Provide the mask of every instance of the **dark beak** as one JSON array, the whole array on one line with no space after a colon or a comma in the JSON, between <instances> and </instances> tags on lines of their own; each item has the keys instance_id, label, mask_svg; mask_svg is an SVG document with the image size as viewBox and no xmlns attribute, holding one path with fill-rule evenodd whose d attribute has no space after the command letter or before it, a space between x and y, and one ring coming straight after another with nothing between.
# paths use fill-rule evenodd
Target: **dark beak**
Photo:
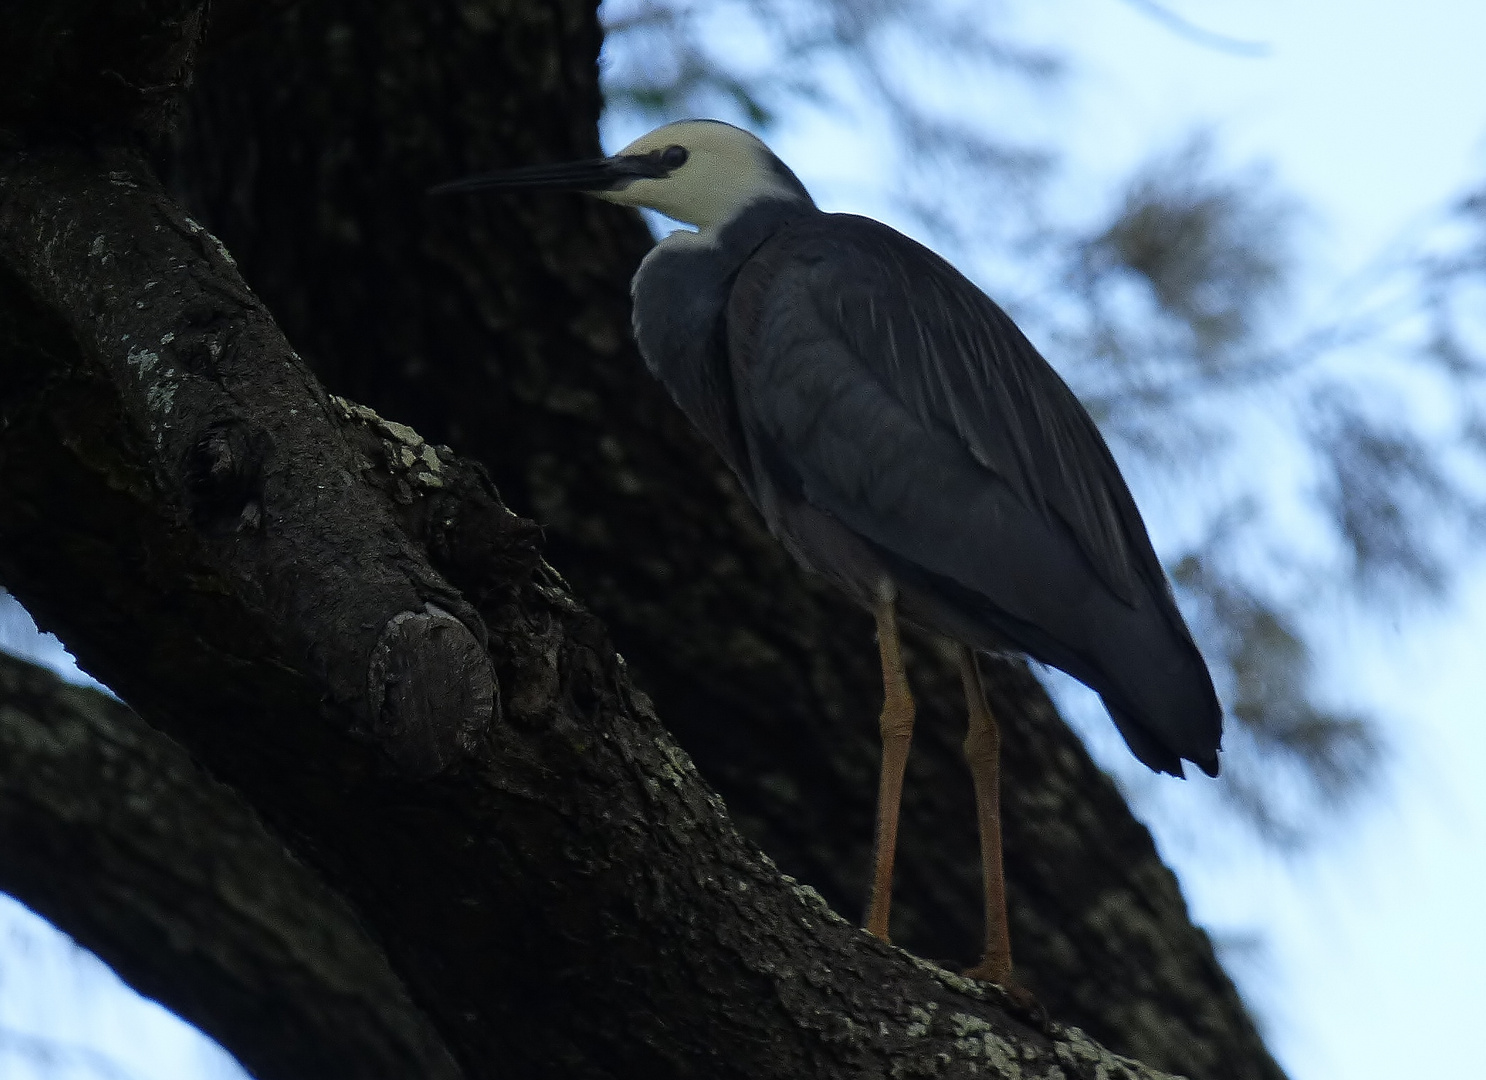
<instances>
[{"instance_id":1,"label":"dark beak","mask_svg":"<svg viewBox=\"0 0 1486 1080\"><path fill-rule=\"evenodd\" d=\"M663 177L671 171L660 165L657 153L637 156L622 156L560 164L538 165L479 175L443 183L430 188L428 193L436 195L502 189L534 188L595 193L622 189L637 179Z\"/></svg>"}]
</instances>

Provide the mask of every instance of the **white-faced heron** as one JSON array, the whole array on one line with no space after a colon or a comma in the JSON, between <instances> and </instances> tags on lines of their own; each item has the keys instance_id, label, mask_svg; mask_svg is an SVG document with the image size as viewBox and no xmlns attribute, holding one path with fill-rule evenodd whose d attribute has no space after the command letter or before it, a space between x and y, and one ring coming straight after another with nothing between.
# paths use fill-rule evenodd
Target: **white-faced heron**
<instances>
[{"instance_id":1,"label":"white-faced heron","mask_svg":"<svg viewBox=\"0 0 1486 1080\"><path fill-rule=\"evenodd\" d=\"M456 181L435 192L537 187L576 190L624 205L649 207L698 230L674 232L656 245L633 278L634 334L649 368L732 469L776 536L803 565L829 579L875 615L885 691L874 871L865 927L886 940L902 779L914 721L914 706L900 655L897 616L955 641L970 719L965 745L978 804L986 909L985 958L967 974L1007 984L1011 974L1001 857L998 729L985 700L974 652L1019 650L1095 689L1136 758L1157 771L1181 775L1183 758L1216 776L1222 715L1207 668L1182 618L1132 497L1095 425L1065 384L999 306L943 259L894 230L864 217L820 212L793 172L753 135L718 121L684 121L660 127L608 159L532 167Z\"/></svg>"}]
</instances>

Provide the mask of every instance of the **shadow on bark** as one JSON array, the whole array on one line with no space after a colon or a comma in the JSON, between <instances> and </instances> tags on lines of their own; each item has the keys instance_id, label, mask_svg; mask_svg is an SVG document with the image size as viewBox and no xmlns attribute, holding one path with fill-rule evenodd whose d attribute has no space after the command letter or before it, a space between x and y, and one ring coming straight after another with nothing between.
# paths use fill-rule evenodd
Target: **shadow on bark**
<instances>
[{"instance_id":1,"label":"shadow on bark","mask_svg":"<svg viewBox=\"0 0 1486 1080\"><path fill-rule=\"evenodd\" d=\"M858 918L865 897L878 752L874 724L881 697L870 618L797 570L764 530L722 467L646 373L628 338L628 279L651 240L635 215L569 194L426 200L427 185L472 171L595 154L597 28L584 4L384 6L375 14L334 2L302 8L210 59L168 162L173 185L221 233L298 348L329 385L483 461L513 506L543 523L549 557L611 629L636 678L746 834L849 917ZM1198 1076L1279 1076L1204 935L1190 926L1177 886L1145 833L1020 664L987 664L1007 734L1005 800L1014 951L1020 975L1054 1011L1126 1053ZM913 951L959 965L978 958L981 910L972 794L959 749L964 722L954 673L931 643L915 638L909 662L921 709L904 808L894 919L895 940Z\"/></svg>"},{"instance_id":2,"label":"shadow on bark","mask_svg":"<svg viewBox=\"0 0 1486 1080\"><path fill-rule=\"evenodd\" d=\"M174 187L227 248L166 198L124 137L90 145L7 133L0 184L0 578L97 673L255 807L375 931L391 965L469 1075L879 1074L897 1068L1137 1074L1064 1028L1031 1028L994 992L916 964L847 926L743 843L629 681L633 671L751 837L851 914L863 889L875 767L876 680L867 619L798 574L640 366L627 337L627 278L649 242L637 217L564 199L426 203L426 184L476 169L596 150L598 26L587 4L303 4L259 25L240 25L203 70L181 133L157 154ZM1019 664L989 672L1007 743L1006 821L1015 949L1023 976L1054 1012L1123 1050L1195 1077L1280 1076L1150 842ZM904 821L898 940L928 956L968 959L979 927L973 820L952 678L933 648L917 642L911 661L923 717ZM547 557L572 578L572 590L541 561L535 528L508 512L484 471L421 436L481 458L515 507L544 523ZM383 414L326 395L279 334L279 326L333 389ZM135 133L158 131L161 108L142 94Z\"/></svg>"}]
</instances>

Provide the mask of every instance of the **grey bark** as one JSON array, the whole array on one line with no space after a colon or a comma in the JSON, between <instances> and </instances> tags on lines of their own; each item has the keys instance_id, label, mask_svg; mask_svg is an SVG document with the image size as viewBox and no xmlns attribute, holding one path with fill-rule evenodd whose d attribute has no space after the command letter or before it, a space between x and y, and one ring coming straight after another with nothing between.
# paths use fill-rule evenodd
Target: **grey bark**
<instances>
[{"instance_id":1,"label":"grey bark","mask_svg":"<svg viewBox=\"0 0 1486 1080\"><path fill-rule=\"evenodd\" d=\"M866 937L743 841L629 679L601 627L550 574L533 573L532 530L505 511L478 470L425 444L410 432L322 394L213 240L169 202L134 155L49 149L18 153L0 165L4 456L0 460L0 573L45 624L58 627L85 664L255 806L348 898L469 1076L1059 1075L1149 1075L1061 1027L1040 1028L1010 1014L1002 997ZM498 674L502 707L471 723L474 684L487 669ZM461 609L464 621L413 608L409 595ZM476 634L489 643L488 661L474 669L463 642ZM467 605L423 553L447 559L444 568L478 603ZM411 708L407 713L369 707L382 694Z\"/></svg>"},{"instance_id":2,"label":"grey bark","mask_svg":"<svg viewBox=\"0 0 1486 1080\"><path fill-rule=\"evenodd\" d=\"M0 578L102 678L241 795L354 909L468 1075L1046 1075L1128 1070L1072 1032L1009 1015L996 995L862 937L739 837L632 683L601 625L539 559L538 530L508 511L479 467L321 389L215 240L159 189L132 141L159 133L176 92L78 116L33 93L0 120ZM795 576L636 368L624 334L624 284L645 240L637 220L592 207L444 218L425 242L409 199L482 147L517 156L594 144L596 23L585 5L304 5L227 52L195 118L198 203L224 221L245 223L250 265L326 370L350 371L362 350L373 384L399 402L397 381L377 381L389 356L416 374L433 358L408 327L450 327L466 383L440 389L458 429L550 519L557 560L568 557L658 686L682 735L712 730L713 774L741 795L761 784L799 796L752 803L752 824L834 893L859 875L865 852L833 837L867 835L874 681L840 627L864 621ZM1277 1075L1151 845L1020 668L1008 666L997 680L1022 830L1011 864L1026 971L1061 1016L1081 1011L1129 1045L1202 1076ZM909 814L908 836L949 841L908 890L906 932L975 907L966 800L935 784ZM167 5L137 4L138 34L116 24L55 71L119 71L130 88L158 64L142 47ZM408 174L432 85L450 87L472 129ZM951 698L926 652L926 759L942 764L957 737L932 719ZM265 181L297 154L311 212ZM339 171L371 175L372 187L342 190ZM648 520L653 552L632 530ZM426 407L428 386L400 403Z\"/></svg>"},{"instance_id":3,"label":"grey bark","mask_svg":"<svg viewBox=\"0 0 1486 1080\"><path fill-rule=\"evenodd\" d=\"M233 1048L249 1071L262 1076L456 1079L461 1075L445 1047L344 901L288 852L233 791L207 777L180 747L100 691L68 685L40 667L0 654L0 882L20 900L47 914L149 996L168 1002L181 1016Z\"/></svg>"},{"instance_id":4,"label":"grey bark","mask_svg":"<svg viewBox=\"0 0 1486 1080\"><path fill-rule=\"evenodd\" d=\"M875 718L882 698L871 618L792 566L726 472L644 369L629 339L628 281L651 239L635 215L572 194L428 200L427 185L474 171L597 153L599 27L586 0L375 4L318 0L210 52L165 159L173 187L226 241L307 361L329 385L483 462L514 509L543 523L547 556L606 625L660 714L749 838L846 916L859 917L866 892L878 752ZM1281 1076L1148 836L1021 664L988 667L1005 733L1005 822L1014 955L1019 975L1051 1010L1121 1052L1193 1076L1240 1080ZM981 907L973 796L961 753L965 719L956 676L932 643L910 636L907 663L920 710L903 811L892 932L909 950L959 967L979 959Z\"/></svg>"}]
</instances>

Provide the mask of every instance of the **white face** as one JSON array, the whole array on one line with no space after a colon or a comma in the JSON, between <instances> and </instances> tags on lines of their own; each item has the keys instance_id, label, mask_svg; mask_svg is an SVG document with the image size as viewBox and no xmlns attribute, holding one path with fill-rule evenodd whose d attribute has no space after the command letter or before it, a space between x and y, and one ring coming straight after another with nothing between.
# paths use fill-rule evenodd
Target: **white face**
<instances>
[{"instance_id":1,"label":"white face","mask_svg":"<svg viewBox=\"0 0 1486 1080\"><path fill-rule=\"evenodd\" d=\"M770 194L799 199L799 195L771 166L774 157L762 141L740 128L718 122L688 120L665 125L634 141L616 156L641 155L680 145L688 152L685 163L664 178L635 180L621 190L597 193L602 199L621 204L651 208L671 218L704 230L726 222L749 204Z\"/></svg>"}]
</instances>

